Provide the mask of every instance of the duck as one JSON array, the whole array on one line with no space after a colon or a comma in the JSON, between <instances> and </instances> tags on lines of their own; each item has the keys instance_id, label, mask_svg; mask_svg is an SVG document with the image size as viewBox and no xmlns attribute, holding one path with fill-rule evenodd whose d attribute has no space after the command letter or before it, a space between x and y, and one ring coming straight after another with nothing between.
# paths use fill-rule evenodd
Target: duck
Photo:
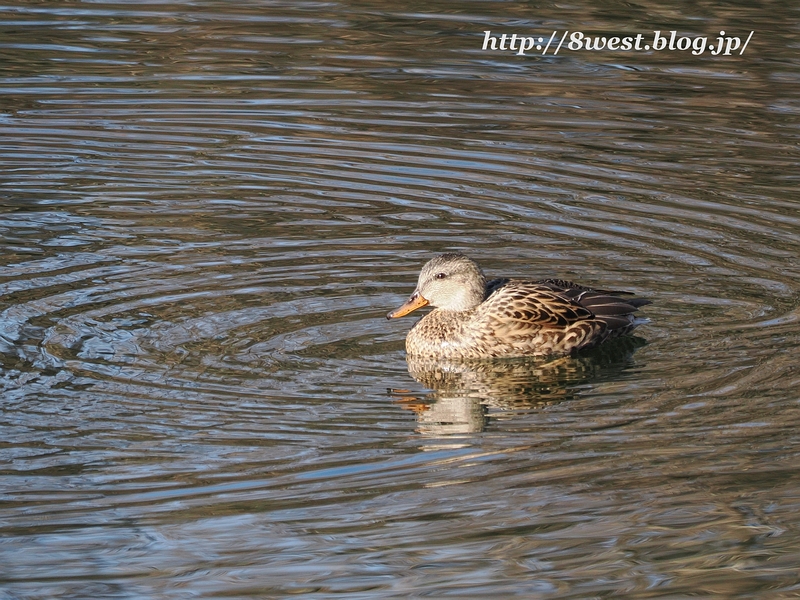
<instances>
[{"instance_id":1,"label":"duck","mask_svg":"<svg viewBox=\"0 0 800 600\"><path fill-rule=\"evenodd\" d=\"M637 309L652 302L643 298L633 298L630 292L597 289L558 279L535 280L508 278L488 280L477 263L462 253L446 253L429 260L421 269L416 288L405 303L387 314L388 319L399 318L425 306L432 306L432 310L413 325L406 337L406 352L409 357L442 360L462 360L494 358L563 356L597 346L608 340L630 334L635 328L650 320L635 316Z\"/></svg>"}]
</instances>

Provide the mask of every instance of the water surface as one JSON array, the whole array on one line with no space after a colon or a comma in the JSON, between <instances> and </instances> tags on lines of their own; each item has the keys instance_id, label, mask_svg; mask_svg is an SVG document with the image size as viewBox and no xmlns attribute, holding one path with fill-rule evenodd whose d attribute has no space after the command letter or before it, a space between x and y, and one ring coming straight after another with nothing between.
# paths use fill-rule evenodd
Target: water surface
<instances>
[{"instance_id":1,"label":"water surface","mask_svg":"<svg viewBox=\"0 0 800 600\"><path fill-rule=\"evenodd\" d=\"M544 7L504 3L254 2L6 2L0 6L0 385L2 392L0 595L5 598L374 597L794 597L799 593L800 505L798 371L800 260L797 9L790 3L678 4L666 9L584 3ZM406 362L402 342L414 319L384 320L412 291L420 266L437 252L466 251L492 276L561 277L634 292L654 300L635 338L572 358L447 368ZM480 50L484 31L539 35L580 29L601 36L676 30L687 36L755 33L744 55L582 52L526 56Z\"/></svg>"}]
</instances>

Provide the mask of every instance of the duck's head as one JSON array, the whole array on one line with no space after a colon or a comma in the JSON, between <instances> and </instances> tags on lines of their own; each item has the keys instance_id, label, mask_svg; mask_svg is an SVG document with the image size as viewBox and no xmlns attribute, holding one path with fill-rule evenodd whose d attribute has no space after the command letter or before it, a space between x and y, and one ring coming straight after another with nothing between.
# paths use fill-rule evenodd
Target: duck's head
<instances>
[{"instance_id":1,"label":"duck's head","mask_svg":"<svg viewBox=\"0 0 800 600\"><path fill-rule=\"evenodd\" d=\"M486 285L486 278L477 263L460 253L447 253L430 260L421 271L416 288L407 302L387 315L388 319L401 317L423 306L430 305L444 310L463 311L474 308L484 300Z\"/></svg>"}]
</instances>

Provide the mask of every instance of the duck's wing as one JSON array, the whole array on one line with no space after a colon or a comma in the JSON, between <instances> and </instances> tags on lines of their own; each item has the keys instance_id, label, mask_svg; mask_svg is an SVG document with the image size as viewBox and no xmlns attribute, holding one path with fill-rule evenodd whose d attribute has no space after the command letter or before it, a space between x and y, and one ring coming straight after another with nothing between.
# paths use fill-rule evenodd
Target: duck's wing
<instances>
[{"instance_id":1,"label":"duck's wing","mask_svg":"<svg viewBox=\"0 0 800 600\"><path fill-rule=\"evenodd\" d=\"M491 281L487 287L491 292L480 308L481 313L495 328L522 333L527 330L539 330L549 328L562 329L580 321L590 320L603 323L610 330L622 329L643 321L634 319L633 315L639 307L651 303L648 299L619 297L622 292L598 290L561 280L528 281L507 279Z\"/></svg>"},{"instance_id":2,"label":"duck's wing","mask_svg":"<svg viewBox=\"0 0 800 600\"><path fill-rule=\"evenodd\" d=\"M632 298L633 293L620 291L599 290L560 280L547 280L540 283L552 288L555 292L577 303L592 312L595 321L604 323L609 332L619 332L631 330L636 326L648 321L634 316L640 306L651 304L650 300L642 298Z\"/></svg>"},{"instance_id":3,"label":"duck's wing","mask_svg":"<svg viewBox=\"0 0 800 600\"><path fill-rule=\"evenodd\" d=\"M614 315L632 313L636 308L653 303L649 300L641 298L631 298L635 293L618 290L605 290L587 287L568 281L557 279L547 279L536 282L539 284L546 285L558 293L576 301L583 306L590 309L597 315Z\"/></svg>"},{"instance_id":4,"label":"duck's wing","mask_svg":"<svg viewBox=\"0 0 800 600\"><path fill-rule=\"evenodd\" d=\"M635 295L633 292L621 290L608 290L595 288L578 284L568 280L553 278L531 281L526 281L526 283L532 283L546 286L554 291L561 293L570 297L576 297L582 292L589 292L616 297L623 296L627 297ZM509 278L499 278L488 281L486 288L485 299L489 297L493 292L512 281L522 281ZM638 299L634 299L635 306L652 303L648 300Z\"/></svg>"},{"instance_id":5,"label":"duck's wing","mask_svg":"<svg viewBox=\"0 0 800 600\"><path fill-rule=\"evenodd\" d=\"M568 280L550 278L539 280L536 283L547 285L565 292L570 291L579 291L594 292L607 295L616 296L631 296L635 293L621 290L605 290L581 285Z\"/></svg>"},{"instance_id":6,"label":"duck's wing","mask_svg":"<svg viewBox=\"0 0 800 600\"><path fill-rule=\"evenodd\" d=\"M544 283L520 280L494 280L487 285L488 296L478 309L480 318L488 320L495 329L513 329L521 331L527 329L562 328L581 320L591 319L595 316L590 309L582 305L577 298L572 298L559 287Z\"/></svg>"}]
</instances>

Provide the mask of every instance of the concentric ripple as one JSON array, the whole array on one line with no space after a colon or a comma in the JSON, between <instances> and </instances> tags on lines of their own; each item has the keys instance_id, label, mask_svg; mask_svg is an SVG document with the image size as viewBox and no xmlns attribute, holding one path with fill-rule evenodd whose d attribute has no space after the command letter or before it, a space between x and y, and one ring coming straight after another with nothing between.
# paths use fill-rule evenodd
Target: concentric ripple
<instances>
[{"instance_id":1,"label":"concentric ripple","mask_svg":"<svg viewBox=\"0 0 800 600\"><path fill-rule=\"evenodd\" d=\"M275 597L296 593L357 598L439 595L567 598L795 594L798 527L796 348L799 344L800 214L795 185L798 161L797 61L791 22L747 7L662 10L579 5L536 9L487 2L417 6L207 1L203 2L36 4L13 2L0 7L4 64L0 77L0 382L4 460L0 586L12 597ZM577 357L476 366L406 363L402 341L414 318L387 322L383 316L411 293L421 265L435 253L453 250L468 252L492 276L562 277L652 298L638 336ZM720 18L730 32L758 30L744 57L697 59L677 54L518 56L480 50L482 31L631 30L675 27L693 35L714 35Z\"/></svg>"}]
</instances>

